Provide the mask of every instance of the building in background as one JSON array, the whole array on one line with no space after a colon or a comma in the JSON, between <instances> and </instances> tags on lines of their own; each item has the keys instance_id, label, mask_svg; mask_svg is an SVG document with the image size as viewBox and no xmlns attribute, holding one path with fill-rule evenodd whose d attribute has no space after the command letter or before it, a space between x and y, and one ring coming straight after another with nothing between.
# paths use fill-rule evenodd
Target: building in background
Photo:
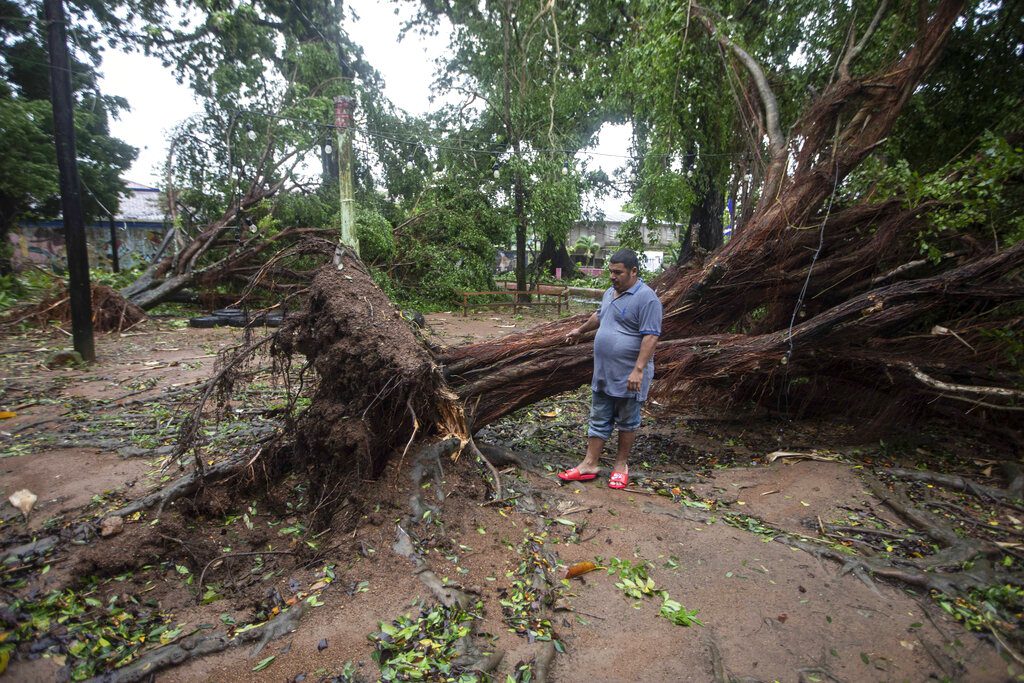
<instances>
[{"instance_id":1,"label":"building in background","mask_svg":"<svg viewBox=\"0 0 1024 683\"><path fill-rule=\"evenodd\" d=\"M618 233L624 223L633 217L633 214L616 210L605 215L603 219L586 220L576 221L570 230L566 241L567 247L574 258L580 255L573 252L573 247L581 236L592 236L600 247L593 259L593 266L589 267L583 262L591 260L580 256L580 271L592 275L600 275L604 268L605 260L619 248ZM679 225L668 223L659 223L652 226L644 225L644 267L654 272L662 267L665 253L669 250L670 245L678 241Z\"/></svg>"},{"instance_id":2,"label":"building in background","mask_svg":"<svg viewBox=\"0 0 1024 683\"><path fill-rule=\"evenodd\" d=\"M110 218L85 225L90 266L111 270L113 263L113 248L117 249L117 259L121 269L131 268L141 263L148 263L155 255L169 226L160 198L161 193L159 189L126 180L126 191L122 196L118 212L113 218L113 231ZM62 219L43 221L25 221L9 234L13 244L13 264L16 269L33 264L60 271L66 268L65 242Z\"/></svg>"}]
</instances>

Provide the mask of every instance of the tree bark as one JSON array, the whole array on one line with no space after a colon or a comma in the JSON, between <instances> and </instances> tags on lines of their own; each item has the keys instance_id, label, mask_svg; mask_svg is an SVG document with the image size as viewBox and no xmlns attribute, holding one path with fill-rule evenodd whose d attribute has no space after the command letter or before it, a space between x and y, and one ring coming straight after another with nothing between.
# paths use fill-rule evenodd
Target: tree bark
<instances>
[{"instance_id":1,"label":"tree bark","mask_svg":"<svg viewBox=\"0 0 1024 683\"><path fill-rule=\"evenodd\" d=\"M708 252L713 251L722 245L724 237L722 219L724 208L724 199L720 191L712 185L693 206L691 210L690 221L691 226L697 225L697 244L704 250Z\"/></svg>"},{"instance_id":2,"label":"tree bark","mask_svg":"<svg viewBox=\"0 0 1024 683\"><path fill-rule=\"evenodd\" d=\"M555 240L550 233L545 236L543 245L534 267L538 270L542 268L551 275L555 275L555 270L561 268L561 278L572 279L576 273L576 265L566 249L564 242Z\"/></svg>"}]
</instances>

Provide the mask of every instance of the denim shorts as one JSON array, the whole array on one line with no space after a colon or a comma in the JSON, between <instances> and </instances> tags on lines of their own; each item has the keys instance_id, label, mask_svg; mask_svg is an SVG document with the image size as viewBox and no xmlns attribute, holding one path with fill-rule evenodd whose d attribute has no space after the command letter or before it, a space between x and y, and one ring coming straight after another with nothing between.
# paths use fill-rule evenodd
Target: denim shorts
<instances>
[{"instance_id":1,"label":"denim shorts","mask_svg":"<svg viewBox=\"0 0 1024 683\"><path fill-rule=\"evenodd\" d=\"M592 402L589 420L588 436L608 440L614 428L618 428L620 432L635 432L641 425L641 407L643 403L635 398L617 397L609 396L603 392L594 390L592 394Z\"/></svg>"}]
</instances>

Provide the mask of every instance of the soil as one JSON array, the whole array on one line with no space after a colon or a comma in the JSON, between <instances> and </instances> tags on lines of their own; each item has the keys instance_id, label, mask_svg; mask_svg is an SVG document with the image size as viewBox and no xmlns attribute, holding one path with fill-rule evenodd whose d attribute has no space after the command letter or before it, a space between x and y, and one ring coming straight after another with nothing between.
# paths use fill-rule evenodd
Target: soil
<instances>
[{"instance_id":1,"label":"soil","mask_svg":"<svg viewBox=\"0 0 1024 683\"><path fill-rule=\"evenodd\" d=\"M488 505L484 470L467 456L441 463L439 518L410 527L434 573L483 601L473 632L476 644L505 650L496 681L539 654L542 644L509 630L500 601L514 586L525 539L538 538L555 559L553 605L537 605L561 644L549 681L712 681L718 674L767 681L1006 681L1023 671L986 634L968 631L925 592L851 572L782 541L781 532L835 542L822 533L839 524L877 523L904 533L908 526L868 492L861 478L866 467L879 464L913 466L941 458L949 471L969 472L981 482L986 461L972 461L970 445L906 436L906 443L858 443L854 429L841 421L794 422L700 414L669 415L653 404L637 442L627 491L609 491L606 478L562 486L553 473L576 463L583 450L586 389L527 408L485 430L481 437L523 453L527 467L501 470L510 504ZM44 576L36 567L21 586L6 585L1 602L73 583L87 574L101 576L100 595L143 592L186 633L222 631L231 619L241 626L312 595L296 631L270 642L257 654L251 644L200 658L157 674L158 681L311 681L339 674L350 661L359 680L377 680L370 633L401 614L413 614L435 600L408 560L393 550L397 523L408 515L411 495L438 504L431 492L410 479L411 456L392 458L383 472L349 496L312 552L290 529L299 523L300 481L290 480L268 493L235 488L126 520L125 531L108 539L88 535L84 552L60 549L47 560L55 569ZM70 537L78 526L184 472L171 456L175 432L198 382L211 375L217 351L242 341L242 331L226 327L199 331L150 320L125 333L98 336L98 363L87 368L46 369L41 363L68 339L46 331L0 339L1 408L17 415L0 422L0 494L27 487L40 497L27 523L6 504L0 536L5 549L48 532ZM704 626L681 627L659 616L660 597L631 600L615 584L620 578L600 568L561 585L566 567L582 560L612 567L612 557L646 565L656 586L693 611ZM436 343L453 344L505 335L552 316L488 311L427 315L428 331ZM66 677L57 657L17 656L10 663L9 680L50 681ZM1010 532L1021 524L1008 508L984 509L986 525ZM269 420L268 403L254 392L231 406ZM769 463L769 453L780 450L815 454L819 459L780 458ZM199 604L201 581L218 593L209 604ZM254 673L257 662L274 655L268 667ZM210 462L227 454L208 448Z\"/></svg>"}]
</instances>

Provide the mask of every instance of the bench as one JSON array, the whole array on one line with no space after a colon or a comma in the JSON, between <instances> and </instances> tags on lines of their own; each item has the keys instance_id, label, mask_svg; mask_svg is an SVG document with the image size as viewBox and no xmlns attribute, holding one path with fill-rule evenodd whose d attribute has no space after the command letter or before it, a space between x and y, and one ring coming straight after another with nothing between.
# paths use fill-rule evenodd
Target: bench
<instances>
[{"instance_id":1,"label":"bench","mask_svg":"<svg viewBox=\"0 0 1024 683\"><path fill-rule=\"evenodd\" d=\"M512 301L505 301L489 302L477 304L478 307L498 307L511 306L516 313L519 307L538 306L556 306L559 314L561 314L563 303L567 311L569 307L569 295L568 288L548 285L540 285L536 289L523 291L512 288L499 291L489 291L459 292L463 299L463 313L464 317L468 316L470 297L512 295ZM527 303L519 300L524 295L539 297L540 301ZM543 301L544 297L553 298L553 301Z\"/></svg>"}]
</instances>

